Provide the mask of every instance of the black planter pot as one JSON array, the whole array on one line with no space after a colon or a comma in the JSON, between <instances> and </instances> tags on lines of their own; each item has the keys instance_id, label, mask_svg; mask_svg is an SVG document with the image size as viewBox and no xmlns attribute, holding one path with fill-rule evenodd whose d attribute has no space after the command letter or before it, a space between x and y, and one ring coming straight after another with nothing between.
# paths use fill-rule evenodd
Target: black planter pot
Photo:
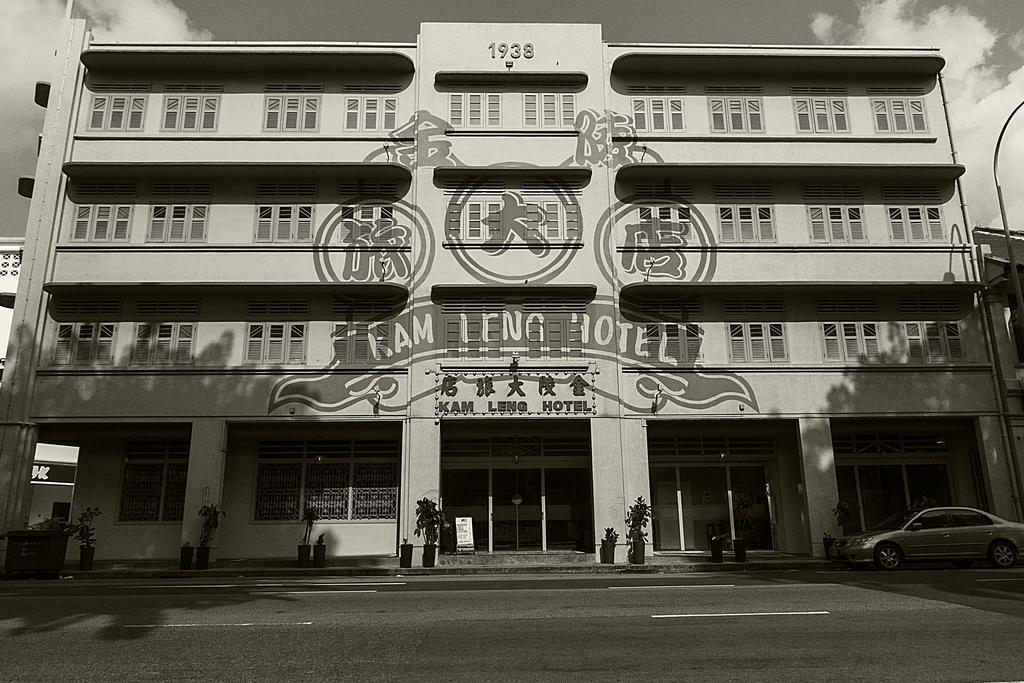
<instances>
[{"instance_id":1,"label":"black planter pot","mask_svg":"<svg viewBox=\"0 0 1024 683\"><path fill-rule=\"evenodd\" d=\"M743 539L733 539L733 547L735 562L742 563L746 562L746 558L747 542Z\"/></svg>"},{"instance_id":2,"label":"black planter pot","mask_svg":"<svg viewBox=\"0 0 1024 683\"><path fill-rule=\"evenodd\" d=\"M711 561L714 563L723 563L723 551L724 541L722 537L718 536L713 536L710 541Z\"/></svg>"},{"instance_id":3,"label":"black planter pot","mask_svg":"<svg viewBox=\"0 0 1024 683\"><path fill-rule=\"evenodd\" d=\"M93 569L95 553L95 547L80 547L79 566L79 571L89 571Z\"/></svg>"},{"instance_id":4,"label":"black planter pot","mask_svg":"<svg viewBox=\"0 0 1024 683\"><path fill-rule=\"evenodd\" d=\"M400 545L400 553L399 557L400 561L400 568L412 568L413 546L412 544L405 543Z\"/></svg>"},{"instance_id":5,"label":"black planter pot","mask_svg":"<svg viewBox=\"0 0 1024 683\"><path fill-rule=\"evenodd\" d=\"M179 561L179 570L191 570L195 548L191 546L184 546L180 548Z\"/></svg>"},{"instance_id":6,"label":"black planter pot","mask_svg":"<svg viewBox=\"0 0 1024 683\"><path fill-rule=\"evenodd\" d=\"M645 541L641 539L639 540L634 539L630 543L630 553L629 562L630 564L641 565L645 564Z\"/></svg>"},{"instance_id":7,"label":"black planter pot","mask_svg":"<svg viewBox=\"0 0 1024 683\"><path fill-rule=\"evenodd\" d=\"M823 536L822 540L825 559L827 560L831 560L832 548L835 542L835 538L830 536Z\"/></svg>"},{"instance_id":8,"label":"black planter pot","mask_svg":"<svg viewBox=\"0 0 1024 683\"><path fill-rule=\"evenodd\" d=\"M297 559L299 568L308 568L310 564L311 546L307 544L299 544L297 547Z\"/></svg>"},{"instance_id":9,"label":"black planter pot","mask_svg":"<svg viewBox=\"0 0 1024 683\"><path fill-rule=\"evenodd\" d=\"M433 568L436 564L436 558L437 546L433 544L425 544L423 547L423 551L422 566L425 568Z\"/></svg>"},{"instance_id":10,"label":"black planter pot","mask_svg":"<svg viewBox=\"0 0 1024 683\"><path fill-rule=\"evenodd\" d=\"M64 565L68 536L61 531L38 530L13 530L6 533L5 572L10 575L17 574L38 574L57 577Z\"/></svg>"},{"instance_id":11,"label":"black planter pot","mask_svg":"<svg viewBox=\"0 0 1024 683\"><path fill-rule=\"evenodd\" d=\"M209 546L199 546L196 550L196 570L207 570L208 568L211 549Z\"/></svg>"},{"instance_id":12,"label":"black planter pot","mask_svg":"<svg viewBox=\"0 0 1024 683\"><path fill-rule=\"evenodd\" d=\"M600 562L603 564L615 564L615 553L616 541L602 539L600 550Z\"/></svg>"},{"instance_id":13,"label":"black planter pot","mask_svg":"<svg viewBox=\"0 0 1024 683\"><path fill-rule=\"evenodd\" d=\"M318 544L313 546L313 568L324 568L326 559L326 544Z\"/></svg>"}]
</instances>

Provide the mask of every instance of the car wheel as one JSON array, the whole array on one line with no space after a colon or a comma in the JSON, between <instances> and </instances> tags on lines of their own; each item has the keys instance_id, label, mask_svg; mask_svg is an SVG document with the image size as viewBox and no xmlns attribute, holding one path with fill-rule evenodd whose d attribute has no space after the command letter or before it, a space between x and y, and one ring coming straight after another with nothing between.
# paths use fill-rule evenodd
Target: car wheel
<instances>
[{"instance_id":1,"label":"car wheel","mask_svg":"<svg viewBox=\"0 0 1024 683\"><path fill-rule=\"evenodd\" d=\"M969 568L973 566L975 560L967 559L961 559L957 560L953 560L953 566L960 568Z\"/></svg>"},{"instance_id":2,"label":"car wheel","mask_svg":"<svg viewBox=\"0 0 1024 683\"><path fill-rule=\"evenodd\" d=\"M992 565L998 568L1008 568L1013 566L1016 561L1017 553L1016 549L1013 545L1006 541L996 541L989 547L989 559Z\"/></svg>"},{"instance_id":3,"label":"car wheel","mask_svg":"<svg viewBox=\"0 0 1024 683\"><path fill-rule=\"evenodd\" d=\"M886 570L895 570L902 566L903 558L901 551L896 545L889 543L882 543L877 546L874 553L875 563L879 568Z\"/></svg>"}]
</instances>

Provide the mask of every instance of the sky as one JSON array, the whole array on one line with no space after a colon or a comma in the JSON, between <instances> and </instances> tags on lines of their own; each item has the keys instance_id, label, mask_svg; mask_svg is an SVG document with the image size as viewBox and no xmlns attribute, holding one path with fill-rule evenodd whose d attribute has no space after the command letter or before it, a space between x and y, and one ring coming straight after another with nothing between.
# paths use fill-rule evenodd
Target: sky
<instances>
[{"instance_id":1,"label":"sky","mask_svg":"<svg viewBox=\"0 0 1024 683\"><path fill-rule=\"evenodd\" d=\"M944 72L952 128L961 163L967 166L963 188L974 225L1000 226L991 168L995 139L1007 116L1024 98L1024 0L964 0L949 2L926 0L566 0L361 0L75 0L75 15L86 19L98 41L151 42L190 40L274 40L415 42L420 21L600 23L607 42L667 42L818 45L827 44L938 46L947 62ZM17 177L34 174L36 140L42 126L43 111L31 102L34 81L52 79L52 56L66 0L0 0L0 86L7 95L0 100L0 236L24 235L29 201L16 195ZM1000 156L1000 177L1011 227L1024 229L1024 109L1009 127Z\"/></svg>"}]
</instances>

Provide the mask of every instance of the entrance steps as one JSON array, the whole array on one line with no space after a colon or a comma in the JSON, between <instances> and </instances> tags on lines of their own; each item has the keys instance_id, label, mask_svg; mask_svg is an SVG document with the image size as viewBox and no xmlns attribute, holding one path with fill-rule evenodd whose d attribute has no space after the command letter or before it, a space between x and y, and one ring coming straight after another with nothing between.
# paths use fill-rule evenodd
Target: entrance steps
<instances>
[{"instance_id":1,"label":"entrance steps","mask_svg":"<svg viewBox=\"0 0 1024 683\"><path fill-rule=\"evenodd\" d=\"M581 552L567 551L560 552L520 551L482 553L458 555L439 554L437 558L437 566L543 566L550 567L586 565L595 563L596 559L595 555Z\"/></svg>"}]
</instances>

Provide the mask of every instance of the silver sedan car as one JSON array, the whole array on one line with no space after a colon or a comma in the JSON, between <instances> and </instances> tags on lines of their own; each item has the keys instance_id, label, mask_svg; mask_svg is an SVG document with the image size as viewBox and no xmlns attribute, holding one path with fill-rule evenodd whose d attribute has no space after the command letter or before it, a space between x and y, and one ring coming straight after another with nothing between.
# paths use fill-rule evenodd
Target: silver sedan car
<instances>
[{"instance_id":1,"label":"silver sedan car","mask_svg":"<svg viewBox=\"0 0 1024 683\"><path fill-rule=\"evenodd\" d=\"M1024 524L1007 521L986 512L967 507L936 507L924 509L909 510L886 519L877 528L855 535L838 539L832 547L831 560L849 566L858 566L863 563L873 563L880 568L890 570L898 569L907 561L930 560L952 560L955 565L966 567L981 559L987 559L997 568L1013 567L1020 550L1024 547Z\"/></svg>"}]
</instances>

